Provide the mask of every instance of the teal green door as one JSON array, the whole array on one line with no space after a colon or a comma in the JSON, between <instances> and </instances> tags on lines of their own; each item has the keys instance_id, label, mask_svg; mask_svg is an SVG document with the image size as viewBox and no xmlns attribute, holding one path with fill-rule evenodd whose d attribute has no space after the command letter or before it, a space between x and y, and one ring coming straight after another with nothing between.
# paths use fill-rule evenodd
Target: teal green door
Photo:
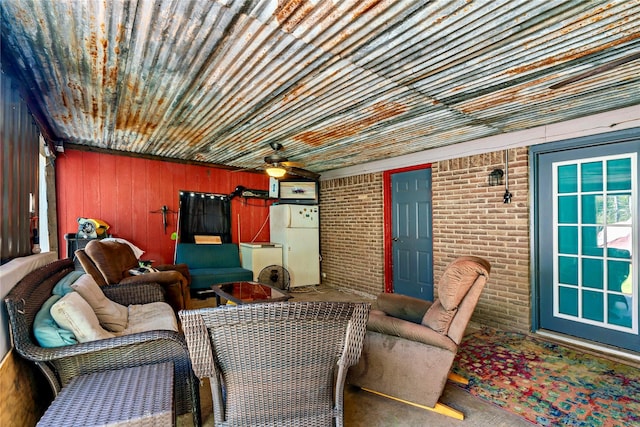
<instances>
[{"instance_id":1,"label":"teal green door","mask_svg":"<svg viewBox=\"0 0 640 427\"><path fill-rule=\"evenodd\" d=\"M538 275L539 311L539 328L640 352L638 280L638 153L640 144L637 140L571 150L564 150L540 155L538 163L536 205Z\"/></svg>"},{"instance_id":2,"label":"teal green door","mask_svg":"<svg viewBox=\"0 0 640 427\"><path fill-rule=\"evenodd\" d=\"M392 239L393 261L393 292L433 301L433 278L432 208L431 169L427 168L406 172L396 173L391 176L392 192Z\"/></svg>"}]
</instances>

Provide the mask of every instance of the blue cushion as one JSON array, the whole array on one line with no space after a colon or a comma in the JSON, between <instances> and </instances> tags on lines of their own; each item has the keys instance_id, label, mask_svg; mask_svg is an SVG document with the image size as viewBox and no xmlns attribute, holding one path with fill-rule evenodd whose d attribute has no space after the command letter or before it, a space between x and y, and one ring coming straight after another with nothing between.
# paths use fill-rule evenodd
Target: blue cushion
<instances>
[{"instance_id":1,"label":"blue cushion","mask_svg":"<svg viewBox=\"0 0 640 427\"><path fill-rule=\"evenodd\" d=\"M215 284L230 282L247 281L253 281L253 271L238 267L236 268L227 268L219 269L213 268L190 270L191 276L191 280L190 289L208 289Z\"/></svg>"},{"instance_id":2,"label":"blue cushion","mask_svg":"<svg viewBox=\"0 0 640 427\"><path fill-rule=\"evenodd\" d=\"M78 342L72 331L60 327L54 320L50 313L50 310L54 303L58 301L61 297L60 295L52 295L42 306L36 315L33 322L34 335L40 346L48 348L77 344Z\"/></svg>"},{"instance_id":3,"label":"blue cushion","mask_svg":"<svg viewBox=\"0 0 640 427\"><path fill-rule=\"evenodd\" d=\"M183 263L188 265L189 269L212 268L220 268L241 267L238 245L234 243L216 244L197 244L181 243L177 245L176 256L176 264Z\"/></svg>"},{"instance_id":4,"label":"blue cushion","mask_svg":"<svg viewBox=\"0 0 640 427\"><path fill-rule=\"evenodd\" d=\"M86 273L83 271L72 271L63 277L54 287L52 291L53 295L63 296L74 290L70 286L81 276Z\"/></svg>"}]
</instances>

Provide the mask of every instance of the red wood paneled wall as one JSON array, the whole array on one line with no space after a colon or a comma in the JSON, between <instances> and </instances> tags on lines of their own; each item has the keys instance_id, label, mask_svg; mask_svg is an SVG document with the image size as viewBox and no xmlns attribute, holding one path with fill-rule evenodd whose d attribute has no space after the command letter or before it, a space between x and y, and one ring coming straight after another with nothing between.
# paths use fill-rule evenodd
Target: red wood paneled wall
<instances>
[{"instance_id":1,"label":"red wood paneled wall","mask_svg":"<svg viewBox=\"0 0 640 427\"><path fill-rule=\"evenodd\" d=\"M179 207L179 191L183 190L221 194L231 194L238 185L253 189L268 190L268 177L264 174L245 172L233 172L212 167L190 165L74 150L67 150L56 158L56 178L60 252L61 257L66 256L66 242L63 234L77 232L77 217L100 219L110 225L109 233L116 237L127 239L146 252L141 258L154 260L156 264L173 262L175 242L171 238L171 233L177 230L178 214L168 214L168 227L165 235L160 213L150 213L161 209L164 204L171 210L177 212ZM232 241L269 241L268 208L270 202L262 199L246 199L236 196L232 201Z\"/></svg>"}]
</instances>

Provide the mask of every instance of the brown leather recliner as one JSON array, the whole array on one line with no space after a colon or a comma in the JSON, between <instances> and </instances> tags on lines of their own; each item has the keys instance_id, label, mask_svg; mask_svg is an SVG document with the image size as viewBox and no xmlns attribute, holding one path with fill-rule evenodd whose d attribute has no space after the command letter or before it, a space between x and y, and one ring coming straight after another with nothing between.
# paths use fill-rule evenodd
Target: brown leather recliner
<instances>
[{"instance_id":1,"label":"brown leather recliner","mask_svg":"<svg viewBox=\"0 0 640 427\"><path fill-rule=\"evenodd\" d=\"M128 271L139 267L138 261L129 245L116 241L91 240L85 248L76 250L75 254L85 271L93 277L100 286L113 284L148 283L157 283L165 289L167 301L177 313L180 309L189 309L191 305L189 283L190 276L187 265L163 265L156 267L159 271L137 275L133 275Z\"/></svg>"},{"instance_id":2,"label":"brown leather recliner","mask_svg":"<svg viewBox=\"0 0 640 427\"><path fill-rule=\"evenodd\" d=\"M490 263L479 257L466 256L454 260L446 269L438 284L438 299L432 302L397 294L382 293L377 297L376 308L370 312L360 363L349 370L348 382L369 391L439 412L463 420L463 414L438 402L446 384L458 347L490 272ZM460 377L451 379L463 381Z\"/></svg>"}]
</instances>

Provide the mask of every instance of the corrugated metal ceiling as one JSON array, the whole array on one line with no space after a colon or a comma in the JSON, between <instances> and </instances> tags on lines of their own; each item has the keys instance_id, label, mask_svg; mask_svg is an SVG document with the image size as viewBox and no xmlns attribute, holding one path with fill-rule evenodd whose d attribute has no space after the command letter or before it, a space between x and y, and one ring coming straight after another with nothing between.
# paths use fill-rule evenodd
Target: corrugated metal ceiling
<instances>
[{"instance_id":1,"label":"corrugated metal ceiling","mask_svg":"<svg viewBox=\"0 0 640 427\"><path fill-rule=\"evenodd\" d=\"M640 52L640 0L597 1L520 0L358 1L327 1L85 0L2 0L1 9L3 70L17 76L24 86L25 97L48 139L56 142L244 168L261 166L263 157L271 152L269 142L281 142L289 160L302 161L309 170L319 172L640 104L640 60L636 57L617 67L553 90L548 87L591 69Z\"/></svg>"}]
</instances>

